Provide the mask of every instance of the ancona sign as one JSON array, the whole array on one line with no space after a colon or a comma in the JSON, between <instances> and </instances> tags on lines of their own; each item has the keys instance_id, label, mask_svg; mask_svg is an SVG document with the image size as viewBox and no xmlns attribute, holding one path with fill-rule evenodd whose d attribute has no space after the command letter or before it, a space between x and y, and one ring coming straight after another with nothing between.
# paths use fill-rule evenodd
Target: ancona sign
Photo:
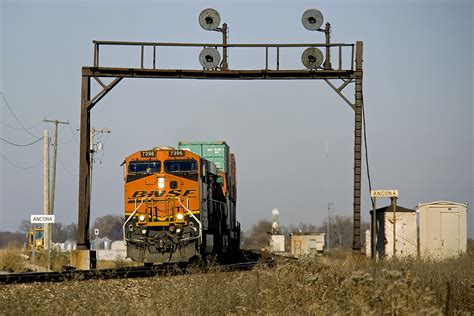
<instances>
[{"instance_id":1,"label":"ancona sign","mask_svg":"<svg viewBox=\"0 0 474 316\"><path fill-rule=\"evenodd\" d=\"M55 215L31 215L31 223L54 223L55 221Z\"/></svg>"},{"instance_id":2,"label":"ancona sign","mask_svg":"<svg viewBox=\"0 0 474 316\"><path fill-rule=\"evenodd\" d=\"M398 190L371 190L370 194L372 198L373 197L398 197Z\"/></svg>"}]
</instances>

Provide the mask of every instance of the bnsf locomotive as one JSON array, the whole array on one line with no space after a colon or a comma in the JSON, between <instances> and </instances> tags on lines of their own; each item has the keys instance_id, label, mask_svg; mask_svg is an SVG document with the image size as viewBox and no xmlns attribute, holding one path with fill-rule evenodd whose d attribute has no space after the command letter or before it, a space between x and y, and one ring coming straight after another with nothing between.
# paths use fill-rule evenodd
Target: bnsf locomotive
<instances>
[{"instance_id":1,"label":"bnsf locomotive","mask_svg":"<svg viewBox=\"0 0 474 316\"><path fill-rule=\"evenodd\" d=\"M240 225L236 219L236 180L234 155L230 153L228 145L224 142L200 143L180 143L180 147L176 149L167 147L135 152L124 160L125 221L124 226L124 237L127 247L127 256L135 261L147 263L179 263L203 260L212 255L224 258L230 258L238 253L240 241Z\"/></svg>"}]
</instances>

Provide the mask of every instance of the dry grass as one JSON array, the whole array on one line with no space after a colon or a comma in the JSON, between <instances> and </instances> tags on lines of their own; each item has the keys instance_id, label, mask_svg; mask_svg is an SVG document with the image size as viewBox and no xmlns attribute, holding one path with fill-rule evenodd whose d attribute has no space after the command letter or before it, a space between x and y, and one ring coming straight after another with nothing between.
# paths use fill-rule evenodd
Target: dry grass
<instances>
[{"instance_id":1,"label":"dry grass","mask_svg":"<svg viewBox=\"0 0 474 316\"><path fill-rule=\"evenodd\" d=\"M0 249L0 270L12 272L22 272L29 271L33 269L37 269L39 271L45 271L48 260L48 253L44 250L39 250L35 252L35 264L36 268L33 265L33 260L27 257L31 257L31 253L25 253L19 248L10 247L5 249ZM69 264L69 254L60 252L56 250L52 250L50 255L51 265L51 270L58 271L64 266Z\"/></svg>"},{"instance_id":2,"label":"dry grass","mask_svg":"<svg viewBox=\"0 0 474 316\"><path fill-rule=\"evenodd\" d=\"M26 260L22 255L21 250L17 248L13 247L8 247L4 249L0 249L0 270L8 271L13 272L25 271L27 267Z\"/></svg>"},{"instance_id":3,"label":"dry grass","mask_svg":"<svg viewBox=\"0 0 474 316\"><path fill-rule=\"evenodd\" d=\"M474 253L471 249L468 254L460 258L443 261L392 260L375 263L368 259L343 255L311 258L280 263L276 268L258 267L251 271L198 273L179 276L99 281L78 281L61 283L12 285L0 287L0 309L7 314L37 313L42 314L78 314L187 315L269 314L278 315L312 314L317 315L335 314L416 315L462 314L471 315L474 310Z\"/></svg>"},{"instance_id":4,"label":"dry grass","mask_svg":"<svg viewBox=\"0 0 474 316\"><path fill-rule=\"evenodd\" d=\"M34 268L32 260L28 260L28 256L31 257L31 253L26 254L19 248L11 246L4 249L0 249L0 271L19 272L25 272ZM50 255L51 267L52 271L58 271L70 264L70 252L60 252L53 248ZM129 260L99 260L97 263L97 268L116 268L141 265L140 264ZM35 254L35 263L37 271L45 271L48 260L48 253L44 250L38 250Z\"/></svg>"},{"instance_id":5,"label":"dry grass","mask_svg":"<svg viewBox=\"0 0 474 316\"><path fill-rule=\"evenodd\" d=\"M70 259L70 254L65 252L60 252L56 249L52 249L50 255L51 266L51 270L55 271L59 271L63 267L67 265L69 265ZM48 255L47 251L43 250L37 254L36 260L36 264L42 268L46 268L47 266L48 259Z\"/></svg>"},{"instance_id":6,"label":"dry grass","mask_svg":"<svg viewBox=\"0 0 474 316\"><path fill-rule=\"evenodd\" d=\"M97 261L97 269L119 268L125 267L129 267L143 265L143 264L128 260L122 259L118 259L116 260L101 260Z\"/></svg>"}]
</instances>

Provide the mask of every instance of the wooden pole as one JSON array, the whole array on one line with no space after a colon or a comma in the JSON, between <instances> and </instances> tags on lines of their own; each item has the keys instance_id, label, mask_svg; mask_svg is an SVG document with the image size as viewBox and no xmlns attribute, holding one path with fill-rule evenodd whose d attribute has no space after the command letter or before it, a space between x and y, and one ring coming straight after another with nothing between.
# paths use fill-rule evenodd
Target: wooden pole
<instances>
[{"instance_id":1,"label":"wooden pole","mask_svg":"<svg viewBox=\"0 0 474 316\"><path fill-rule=\"evenodd\" d=\"M376 247L377 237L377 232L376 225L377 227L376 218L376 197L372 197L373 203L373 209L371 221L371 258L375 259L376 257L376 251L377 251Z\"/></svg>"},{"instance_id":2,"label":"wooden pole","mask_svg":"<svg viewBox=\"0 0 474 316\"><path fill-rule=\"evenodd\" d=\"M58 124L69 124L69 120L68 122L63 122L56 120L49 120L45 118L43 121L49 123L54 123L55 125L54 139L53 148L52 170L50 171L52 172L51 177L51 183L50 210L50 214L52 215L54 214L55 196L56 171L57 159L58 136Z\"/></svg>"},{"instance_id":3,"label":"wooden pole","mask_svg":"<svg viewBox=\"0 0 474 316\"><path fill-rule=\"evenodd\" d=\"M396 197L392 197L391 200L393 215L393 258L397 257L396 256L396 199L397 199Z\"/></svg>"},{"instance_id":4,"label":"wooden pole","mask_svg":"<svg viewBox=\"0 0 474 316\"><path fill-rule=\"evenodd\" d=\"M50 205L49 176L49 131L45 129L44 134L44 203L43 207L44 211L44 215L50 215ZM49 251L49 245L51 237L51 230L49 224L44 224L44 248Z\"/></svg>"}]
</instances>

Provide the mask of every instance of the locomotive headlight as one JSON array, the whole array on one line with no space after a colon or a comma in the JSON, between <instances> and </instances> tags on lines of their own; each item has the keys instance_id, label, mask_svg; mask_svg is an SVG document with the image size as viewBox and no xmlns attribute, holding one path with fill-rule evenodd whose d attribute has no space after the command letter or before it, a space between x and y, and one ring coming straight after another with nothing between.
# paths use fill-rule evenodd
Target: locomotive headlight
<instances>
[{"instance_id":1,"label":"locomotive headlight","mask_svg":"<svg viewBox=\"0 0 474 316\"><path fill-rule=\"evenodd\" d=\"M140 215L139 217L139 221L144 222L146 217L144 216L146 215Z\"/></svg>"},{"instance_id":2,"label":"locomotive headlight","mask_svg":"<svg viewBox=\"0 0 474 316\"><path fill-rule=\"evenodd\" d=\"M184 215L181 213L177 213L176 217L178 221L179 220L180 221L184 219Z\"/></svg>"},{"instance_id":3,"label":"locomotive headlight","mask_svg":"<svg viewBox=\"0 0 474 316\"><path fill-rule=\"evenodd\" d=\"M164 189L165 187L165 178L158 178L158 189Z\"/></svg>"}]
</instances>

